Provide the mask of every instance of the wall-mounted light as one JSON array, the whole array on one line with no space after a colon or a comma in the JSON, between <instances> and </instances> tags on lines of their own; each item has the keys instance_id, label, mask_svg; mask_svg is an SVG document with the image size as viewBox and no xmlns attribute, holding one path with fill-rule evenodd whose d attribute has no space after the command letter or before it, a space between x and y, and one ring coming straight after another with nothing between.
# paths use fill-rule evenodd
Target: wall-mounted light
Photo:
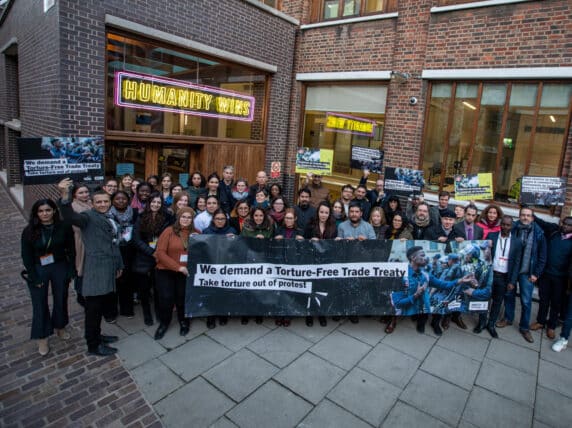
<instances>
[{"instance_id":1,"label":"wall-mounted light","mask_svg":"<svg viewBox=\"0 0 572 428\"><path fill-rule=\"evenodd\" d=\"M556 120L554 116L552 115L549 116L549 117L552 122L555 123L556 123Z\"/></svg>"}]
</instances>

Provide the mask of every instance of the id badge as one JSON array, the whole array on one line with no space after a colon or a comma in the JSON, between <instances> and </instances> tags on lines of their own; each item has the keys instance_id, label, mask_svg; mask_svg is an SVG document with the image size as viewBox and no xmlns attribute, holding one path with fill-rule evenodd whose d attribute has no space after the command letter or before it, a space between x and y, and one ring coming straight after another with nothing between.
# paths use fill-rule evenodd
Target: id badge
<instances>
[{"instance_id":1,"label":"id badge","mask_svg":"<svg viewBox=\"0 0 572 428\"><path fill-rule=\"evenodd\" d=\"M187 263L188 259L188 254L181 254L180 257L180 262L183 263Z\"/></svg>"},{"instance_id":2,"label":"id badge","mask_svg":"<svg viewBox=\"0 0 572 428\"><path fill-rule=\"evenodd\" d=\"M506 269L508 268L508 258L502 257L503 256L499 257L497 265L501 268Z\"/></svg>"},{"instance_id":3,"label":"id badge","mask_svg":"<svg viewBox=\"0 0 572 428\"><path fill-rule=\"evenodd\" d=\"M124 242L128 242L131 240L132 236L132 229L134 229L130 226L129 226L125 228L122 235Z\"/></svg>"},{"instance_id":4,"label":"id badge","mask_svg":"<svg viewBox=\"0 0 572 428\"><path fill-rule=\"evenodd\" d=\"M47 265L52 264L55 262L53 254L47 254L45 255L40 257L40 262L42 266L46 266Z\"/></svg>"},{"instance_id":5,"label":"id badge","mask_svg":"<svg viewBox=\"0 0 572 428\"><path fill-rule=\"evenodd\" d=\"M156 249L157 243L157 241L155 240L153 241L148 242L148 244L151 248Z\"/></svg>"}]
</instances>

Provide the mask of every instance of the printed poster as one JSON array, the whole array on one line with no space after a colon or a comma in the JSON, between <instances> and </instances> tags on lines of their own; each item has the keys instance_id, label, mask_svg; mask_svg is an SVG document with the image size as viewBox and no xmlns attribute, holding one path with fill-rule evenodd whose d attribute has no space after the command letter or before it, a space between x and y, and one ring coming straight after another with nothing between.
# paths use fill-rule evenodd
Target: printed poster
<instances>
[{"instance_id":1,"label":"printed poster","mask_svg":"<svg viewBox=\"0 0 572 428\"><path fill-rule=\"evenodd\" d=\"M565 202L566 192L566 179L563 177L551 177L529 176L523 176L521 184L520 201L523 204L546 206L563 206Z\"/></svg>"},{"instance_id":2,"label":"printed poster","mask_svg":"<svg viewBox=\"0 0 572 428\"><path fill-rule=\"evenodd\" d=\"M456 175L454 180L455 190L455 199L462 201L473 200L477 199L484 200L492 200L494 196L493 185L493 177L492 173L480 173L478 174L468 174Z\"/></svg>"},{"instance_id":3,"label":"printed poster","mask_svg":"<svg viewBox=\"0 0 572 428\"><path fill-rule=\"evenodd\" d=\"M299 174L305 174L310 173L320 175L331 175L332 171L333 158L334 154L334 150L324 149L300 148L297 151L295 172Z\"/></svg>"}]
</instances>

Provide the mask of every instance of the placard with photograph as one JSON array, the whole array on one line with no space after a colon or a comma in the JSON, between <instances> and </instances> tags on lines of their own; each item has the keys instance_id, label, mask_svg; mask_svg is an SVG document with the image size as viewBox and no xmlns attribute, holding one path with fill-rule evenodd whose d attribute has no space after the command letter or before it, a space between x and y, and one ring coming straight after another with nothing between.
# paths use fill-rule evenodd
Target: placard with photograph
<instances>
[{"instance_id":1,"label":"placard with photograph","mask_svg":"<svg viewBox=\"0 0 572 428\"><path fill-rule=\"evenodd\" d=\"M424 175L423 171L404 168L385 167L384 179L384 192L389 195L395 195L404 197L408 197L415 192L421 192L425 184Z\"/></svg>"},{"instance_id":2,"label":"placard with photograph","mask_svg":"<svg viewBox=\"0 0 572 428\"><path fill-rule=\"evenodd\" d=\"M37 138L19 138L18 143L22 168L23 185L46 184L54 184L63 178L68 177L77 182L100 184L104 178L104 142L103 137L39 137Z\"/></svg>"},{"instance_id":3,"label":"placard with photograph","mask_svg":"<svg viewBox=\"0 0 572 428\"><path fill-rule=\"evenodd\" d=\"M366 169L374 173L381 174L384 155L384 151L377 149L353 145L351 149L351 160L350 164L351 168L364 170Z\"/></svg>"},{"instance_id":4,"label":"placard with photograph","mask_svg":"<svg viewBox=\"0 0 572 428\"><path fill-rule=\"evenodd\" d=\"M566 179L562 177L523 176L521 184L520 201L523 204L546 206L563 206L565 202L566 192Z\"/></svg>"},{"instance_id":5,"label":"placard with photograph","mask_svg":"<svg viewBox=\"0 0 572 428\"><path fill-rule=\"evenodd\" d=\"M320 149L306 148L302 147L297 150L295 172L301 174L311 173L321 175L331 175L333 160L333 150L325 149Z\"/></svg>"},{"instance_id":6,"label":"placard with photograph","mask_svg":"<svg viewBox=\"0 0 572 428\"><path fill-rule=\"evenodd\" d=\"M455 192L455 199L462 201L479 199L482 200L493 200L493 180L492 173L480 173L478 174L462 174L456 175L454 180Z\"/></svg>"}]
</instances>

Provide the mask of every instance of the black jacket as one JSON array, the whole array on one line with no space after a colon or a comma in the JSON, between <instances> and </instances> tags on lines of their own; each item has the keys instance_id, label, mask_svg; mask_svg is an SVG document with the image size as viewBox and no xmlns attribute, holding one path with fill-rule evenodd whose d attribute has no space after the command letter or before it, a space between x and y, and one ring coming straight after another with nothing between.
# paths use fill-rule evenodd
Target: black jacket
<instances>
[{"instance_id":1,"label":"black jacket","mask_svg":"<svg viewBox=\"0 0 572 428\"><path fill-rule=\"evenodd\" d=\"M456 224L455 224L453 228L455 232L457 237L460 237L466 240L465 222L463 221L462 221ZM484 235L484 232L482 228L475 223L473 223L473 240L482 240Z\"/></svg>"}]
</instances>

